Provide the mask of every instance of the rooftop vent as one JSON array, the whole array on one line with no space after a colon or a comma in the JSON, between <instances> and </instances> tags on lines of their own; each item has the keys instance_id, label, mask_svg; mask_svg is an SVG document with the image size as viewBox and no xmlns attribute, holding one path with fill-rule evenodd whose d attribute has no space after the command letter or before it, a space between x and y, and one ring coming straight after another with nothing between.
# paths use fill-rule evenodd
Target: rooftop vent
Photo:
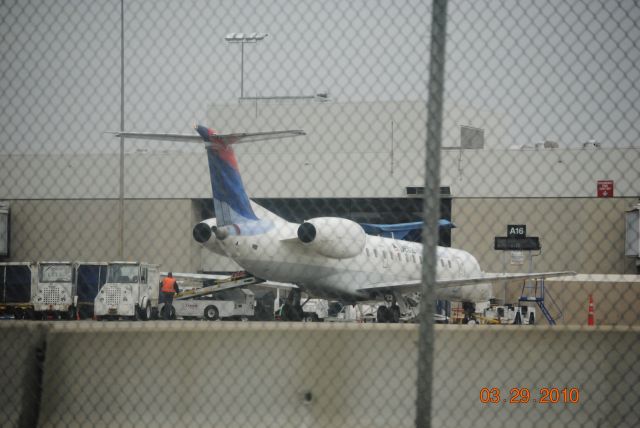
<instances>
[{"instance_id":1,"label":"rooftop vent","mask_svg":"<svg viewBox=\"0 0 640 428\"><path fill-rule=\"evenodd\" d=\"M583 144L583 148L586 149L600 149L601 147L601 143L596 142L596 140L594 139L590 139L590 140L584 143Z\"/></svg>"}]
</instances>

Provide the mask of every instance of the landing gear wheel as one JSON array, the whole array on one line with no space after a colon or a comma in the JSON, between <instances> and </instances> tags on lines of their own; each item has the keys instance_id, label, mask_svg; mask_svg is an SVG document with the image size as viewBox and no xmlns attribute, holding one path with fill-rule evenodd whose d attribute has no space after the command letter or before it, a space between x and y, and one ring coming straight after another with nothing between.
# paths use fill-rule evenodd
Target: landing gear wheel
<instances>
[{"instance_id":1,"label":"landing gear wheel","mask_svg":"<svg viewBox=\"0 0 640 428\"><path fill-rule=\"evenodd\" d=\"M398 305L394 305L389 309L388 314L388 321L392 323L399 323L400 319L400 309Z\"/></svg>"},{"instance_id":2,"label":"landing gear wheel","mask_svg":"<svg viewBox=\"0 0 640 428\"><path fill-rule=\"evenodd\" d=\"M303 317L303 311L301 306L297 307L291 304L285 303L282 309L282 317L283 321L302 321Z\"/></svg>"},{"instance_id":3,"label":"landing gear wheel","mask_svg":"<svg viewBox=\"0 0 640 428\"><path fill-rule=\"evenodd\" d=\"M146 321L151 319L152 317L152 309L150 303L151 302L147 302L145 306L144 312L142 314L142 320Z\"/></svg>"},{"instance_id":4,"label":"landing gear wheel","mask_svg":"<svg viewBox=\"0 0 640 428\"><path fill-rule=\"evenodd\" d=\"M376 319L378 323L385 323L389 321L390 316L388 308L385 306L379 306L377 310Z\"/></svg>"},{"instance_id":5,"label":"landing gear wheel","mask_svg":"<svg viewBox=\"0 0 640 428\"><path fill-rule=\"evenodd\" d=\"M82 306L81 306L77 309L80 320L82 320L86 319L90 317L90 315L88 316L86 307Z\"/></svg>"},{"instance_id":6,"label":"landing gear wheel","mask_svg":"<svg viewBox=\"0 0 640 428\"><path fill-rule=\"evenodd\" d=\"M74 306L70 306L66 313L65 312L64 318L67 320L74 320L76 317L76 309Z\"/></svg>"},{"instance_id":7,"label":"landing gear wheel","mask_svg":"<svg viewBox=\"0 0 640 428\"><path fill-rule=\"evenodd\" d=\"M463 324L478 324L477 320L474 314L475 314L475 304L470 302L464 302L463 301L462 306L464 313Z\"/></svg>"},{"instance_id":8,"label":"landing gear wheel","mask_svg":"<svg viewBox=\"0 0 640 428\"><path fill-rule=\"evenodd\" d=\"M204 313L204 317L206 320L213 321L217 320L219 317L219 312L215 305L210 305L205 308Z\"/></svg>"},{"instance_id":9,"label":"landing gear wheel","mask_svg":"<svg viewBox=\"0 0 640 428\"><path fill-rule=\"evenodd\" d=\"M533 313L530 313L529 318L529 325L535 325L535 317Z\"/></svg>"},{"instance_id":10,"label":"landing gear wheel","mask_svg":"<svg viewBox=\"0 0 640 428\"><path fill-rule=\"evenodd\" d=\"M176 314L175 309L172 305L170 311L168 318L170 320L175 320L176 318ZM160 311L160 318L164 320L165 318L166 320L165 315L167 306L165 304Z\"/></svg>"},{"instance_id":11,"label":"landing gear wheel","mask_svg":"<svg viewBox=\"0 0 640 428\"><path fill-rule=\"evenodd\" d=\"M513 324L517 325L521 325L522 323L522 321L521 314L518 312L515 317L514 322Z\"/></svg>"},{"instance_id":12,"label":"landing gear wheel","mask_svg":"<svg viewBox=\"0 0 640 428\"><path fill-rule=\"evenodd\" d=\"M476 325L478 324L477 319L473 316L467 320L466 323L466 324L471 325Z\"/></svg>"},{"instance_id":13,"label":"landing gear wheel","mask_svg":"<svg viewBox=\"0 0 640 428\"><path fill-rule=\"evenodd\" d=\"M315 313L305 313L305 314L302 320L304 322L318 322L320 321L319 316Z\"/></svg>"}]
</instances>

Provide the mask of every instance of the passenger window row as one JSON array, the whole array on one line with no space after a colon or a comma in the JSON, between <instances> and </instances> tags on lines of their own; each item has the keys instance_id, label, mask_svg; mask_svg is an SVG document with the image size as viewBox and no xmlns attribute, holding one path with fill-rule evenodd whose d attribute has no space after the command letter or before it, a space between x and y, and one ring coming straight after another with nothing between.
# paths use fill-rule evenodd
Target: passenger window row
<instances>
[{"instance_id":1,"label":"passenger window row","mask_svg":"<svg viewBox=\"0 0 640 428\"><path fill-rule=\"evenodd\" d=\"M423 259L421 255L416 258L415 254L405 254L405 260L408 264L410 262L415 263L417 262L421 264L423 263ZM374 258L378 258L378 253L377 249L370 250L369 248L365 248L367 258L371 258L372 253ZM381 256L385 261L387 258L387 252L383 250L381 252ZM401 253L395 252L397 261L402 261ZM392 260L394 259L394 252L389 252L389 259Z\"/></svg>"}]
</instances>

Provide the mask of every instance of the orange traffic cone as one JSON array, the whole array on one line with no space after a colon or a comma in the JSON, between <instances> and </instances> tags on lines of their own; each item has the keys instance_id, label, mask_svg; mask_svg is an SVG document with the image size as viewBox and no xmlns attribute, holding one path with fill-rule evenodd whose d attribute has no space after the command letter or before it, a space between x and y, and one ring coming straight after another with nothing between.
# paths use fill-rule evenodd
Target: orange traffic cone
<instances>
[{"instance_id":1,"label":"orange traffic cone","mask_svg":"<svg viewBox=\"0 0 640 428\"><path fill-rule=\"evenodd\" d=\"M588 325L590 326L594 326L595 324L594 304L592 295L590 293L589 297L588 314Z\"/></svg>"}]
</instances>

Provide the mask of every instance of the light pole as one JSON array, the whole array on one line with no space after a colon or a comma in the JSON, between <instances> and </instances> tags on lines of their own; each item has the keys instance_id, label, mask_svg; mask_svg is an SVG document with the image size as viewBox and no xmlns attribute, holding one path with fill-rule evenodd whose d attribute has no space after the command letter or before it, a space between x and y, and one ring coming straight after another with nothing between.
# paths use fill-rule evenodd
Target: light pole
<instances>
[{"instance_id":1,"label":"light pole","mask_svg":"<svg viewBox=\"0 0 640 428\"><path fill-rule=\"evenodd\" d=\"M241 44L241 93L240 98L242 99L244 94L243 85L244 54L244 43L256 43L262 40L269 35L265 33L251 33L247 34L243 33L231 33L224 37L226 42L233 43L237 43Z\"/></svg>"}]
</instances>

